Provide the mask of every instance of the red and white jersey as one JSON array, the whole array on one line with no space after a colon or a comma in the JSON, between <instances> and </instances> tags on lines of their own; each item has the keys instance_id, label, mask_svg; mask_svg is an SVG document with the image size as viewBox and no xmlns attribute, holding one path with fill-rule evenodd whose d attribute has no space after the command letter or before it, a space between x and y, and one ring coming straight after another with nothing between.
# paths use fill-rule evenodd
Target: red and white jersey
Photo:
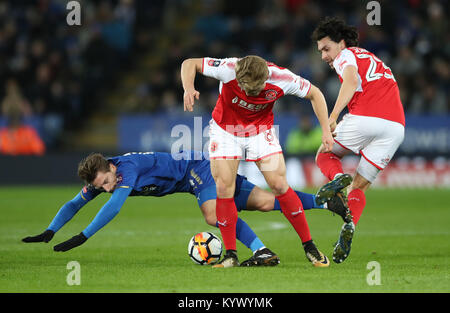
<instances>
[{"instance_id":1,"label":"red and white jersey","mask_svg":"<svg viewBox=\"0 0 450 313\"><path fill-rule=\"evenodd\" d=\"M277 99L285 95L294 95L302 98L307 95L311 87L310 82L284 68L279 67L272 63L267 62L269 73L269 77L264 88L259 95L254 97L248 96L245 93L238 85L236 78L235 68L238 58L215 59L211 58L204 58L202 68L203 75L215 78L220 81L219 88L220 93L215 107L212 113L212 118L220 127L236 136L243 137L252 136L271 128L273 124L274 116L272 110L273 106Z\"/></svg>"},{"instance_id":2,"label":"red and white jersey","mask_svg":"<svg viewBox=\"0 0 450 313\"><path fill-rule=\"evenodd\" d=\"M403 107L400 98L398 86L390 68L386 66L383 62L372 53L364 49L356 47L352 47L342 50L338 55L333 62L333 66L339 76L341 83L343 73L346 66L352 65L356 67L358 72L358 86L354 95L348 104L349 113L356 115L368 116L380 118L396 122L405 125L405 119Z\"/></svg>"}]
</instances>

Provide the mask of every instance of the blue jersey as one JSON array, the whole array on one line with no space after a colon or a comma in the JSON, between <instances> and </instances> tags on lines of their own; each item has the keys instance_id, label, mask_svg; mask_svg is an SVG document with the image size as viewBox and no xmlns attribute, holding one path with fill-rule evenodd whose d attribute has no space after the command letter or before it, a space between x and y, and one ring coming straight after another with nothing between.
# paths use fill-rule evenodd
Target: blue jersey
<instances>
[{"instance_id":1,"label":"blue jersey","mask_svg":"<svg viewBox=\"0 0 450 313\"><path fill-rule=\"evenodd\" d=\"M130 196L155 196L159 197L174 193L183 192L188 192L194 195L198 191L215 183L210 173L210 166L209 162L201 152L182 152L175 154L156 152L147 152L143 153L128 153L122 156L118 156L107 159L117 167L116 174L118 179L117 188L131 188ZM91 200L104 191L87 186L81 190L82 197L86 200Z\"/></svg>"},{"instance_id":2,"label":"blue jersey","mask_svg":"<svg viewBox=\"0 0 450 313\"><path fill-rule=\"evenodd\" d=\"M163 196L174 193L185 192L195 195L200 206L207 200L216 199L216 186L210 171L210 163L201 152L182 152L174 154L157 152L146 152L144 153L128 153L122 156L112 157L107 160L116 166L117 185L110 200L103 206L89 226L83 232L86 237L90 237L117 215L128 196ZM105 190L97 189L89 185L82 188L81 192L72 200L66 203L60 210L48 228L56 232L77 213L80 208ZM235 196L238 210L244 209L249 195L254 186L243 177L238 175L236 181L236 189Z\"/></svg>"}]
</instances>

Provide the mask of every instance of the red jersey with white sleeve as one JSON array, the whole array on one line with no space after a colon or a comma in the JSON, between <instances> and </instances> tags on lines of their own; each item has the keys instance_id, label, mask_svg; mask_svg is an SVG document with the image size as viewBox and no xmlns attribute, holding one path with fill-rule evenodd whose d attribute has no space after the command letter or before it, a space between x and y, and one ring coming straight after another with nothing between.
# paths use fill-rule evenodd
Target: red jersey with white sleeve
<instances>
[{"instance_id":1,"label":"red jersey with white sleeve","mask_svg":"<svg viewBox=\"0 0 450 313\"><path fill-rule=\"evenodd\" d=\"M347 66L352 65L356 67L358 72L358 86L355 93L347 106L350 114L375 117L397 122L405 126L405 119L403 107L400 98L398 86L390 68L386 66L383 62L372 53L364 49L356 47L343 49L333 62L333 66L339 76L341 83L344 70Z\"/></svg>"},{"instance_id":2,"label":"red jersey with white sleeve","mask_svg":"<svg viewBox=\"0 0 450 313\"><path fill-rule=\"evenodd\" d=\"M254 97L246 95L244 91L239 87L236 78L235 68L238 58L215 59L207 57L203 59L202 71L203 75L215 78L220 81L219 90L219 96L212 114L212 118L220 127L236 136L242 137L253 136L272 127L274 116L272 110L274 103L280 98L285 95L292 95L303 98L307 95L311 87L310 82L295 74L285 68L279 67L272 63L267 62L269 73L269 77L264 88L259 95Z\"/></svg>"}]
</instances>

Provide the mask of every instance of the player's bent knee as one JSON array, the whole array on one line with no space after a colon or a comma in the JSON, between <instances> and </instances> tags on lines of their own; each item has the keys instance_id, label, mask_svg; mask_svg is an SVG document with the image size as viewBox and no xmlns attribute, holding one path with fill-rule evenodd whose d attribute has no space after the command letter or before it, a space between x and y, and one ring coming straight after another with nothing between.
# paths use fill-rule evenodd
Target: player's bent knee
<instances>
[{"instance_id":1,"label":"player's bent knee","mask_svg":"<svg viewBox=\"0 0 450 313\"><path fill-rule=\"evenodd\" d=\"M258 207L258 211L264 212L268 212L273 210L274 208L274 200L273 198L271 202L269 202L267 201L263 203Z\"/></svg>"},{"instance_id":2,"label":"player's bent knee","mask_svg":"<svg viewBox=\"0 0 450 313\"><path fill-rule=\"evenodd\" d=\"M275 181L268 184L275 195L279 195L283 194L288 190L289 186L286 180L284 179L279 179Z\"/></svg>"},{"instance_id":3,"label":"player's bent knee","mask_svg":"<svg viewBox=\"0 0 450 313\"><path fill-rule=\"evenodd\" d=\"M216 182L216 187L217 197L220 198L229 198L233 196L234 194L235 184L231 183L227 184L224 182L218 182L217 184Z\"/></svg>"},{"instance_id":4,"label":"player's bent knee","mask_svg":"<svg viewBox=\"0 0 450 313\"><path fill-rule=\"evenodd\" d=\"M217 221L216 216L212 216L213 215L209 216L205 216L205 222L209 225L215 227L216 227L216 223Z\"/></svg>"},{"instance_id":5,"label":"player's bent knee","mask_svg":"<svg viewBox=\"0 0 450 313\"><path fill-rule=\"evenodd\" d=\"M355 176L353 181L350 187L349 188L348 192L351 192L352 190L359 189L363 191L364 193L370 186L371 184L372 183L359 173L358 172Z\"/></svg>"}]
</instances>

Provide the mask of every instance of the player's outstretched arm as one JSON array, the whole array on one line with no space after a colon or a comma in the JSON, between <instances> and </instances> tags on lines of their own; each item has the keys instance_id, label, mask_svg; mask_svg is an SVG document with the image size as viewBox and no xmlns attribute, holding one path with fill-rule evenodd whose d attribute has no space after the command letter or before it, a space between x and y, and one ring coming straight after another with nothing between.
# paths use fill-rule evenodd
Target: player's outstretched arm
<instances>
[{"instance_id":1,"label":"player's outstretched arm","mask_svg":"<svg viewBox=\"0 0 450 313\"><path fill-rule=\"evenodd\" d=\"M113 219L119 212L122 206L129 195L132 189L130 188L119 188L114 191L110 199L100 210L92 222L88 226L85 230L79 234L66 241L54 246L54 251L60 252L64 252L76 247L84 243L89 238Z\"/></svg>"},{"instance_id":2,"label":"player's outstretched arm","mask_svg":"<svg viewBox=\"0 0 450 313\"><path fill-rule=\"evenodd\" d=\"M203 59L201 58L191 58L183 61L181 68L181 78L182 84L184 91L183 102L184 100L184 111L193 111L193 107L195 99L199 100L200 93L195 89L194 84L196 73L202 71L202 67Z\"/></svg>"},{"instance_id":3,"label":"player's outstretched arm","mask_svg":"<svg viewBox=\"0 0 450 313\"><path fill-rule=\"evenodd\" d=\"M74 216L88 201L82 198L81 193L74 197L74 198L63 205L58 212L47 229L42 233L38 235L34 236L29 236L22 239L23 242L28 243L43 242L47 243L53 238L54 234Z\"/></svg>"},{"instance_id":4,"label":"player's outstretched arm","mask_svg":"<svg viewBox=\"0 0 450 313\"><path fill-rule=\"evenodd\" d=\"M324 95L322 93L319 88L311 84L311 88L305 98L310 99L314 112L317 117L322 129L322 143L326 152L331 151L334 143L330 128L328 121L328 111Z\"/></svg>"},{"instance_id":5,"label":"player's outstretched arm","mask_svg":"<svg viewBox=\"0 0 450 313\"><path fill-rule=\"evenodd\" d=\"M350 65L345 67L342 77L343 81L335 104L333 109L330 115L329 122L333 132L336 126L336 122L341 112L345 108L352 98L357 88L358 84L358 80L357 69L355 66Z\"/></svg>"}]
</instances>

